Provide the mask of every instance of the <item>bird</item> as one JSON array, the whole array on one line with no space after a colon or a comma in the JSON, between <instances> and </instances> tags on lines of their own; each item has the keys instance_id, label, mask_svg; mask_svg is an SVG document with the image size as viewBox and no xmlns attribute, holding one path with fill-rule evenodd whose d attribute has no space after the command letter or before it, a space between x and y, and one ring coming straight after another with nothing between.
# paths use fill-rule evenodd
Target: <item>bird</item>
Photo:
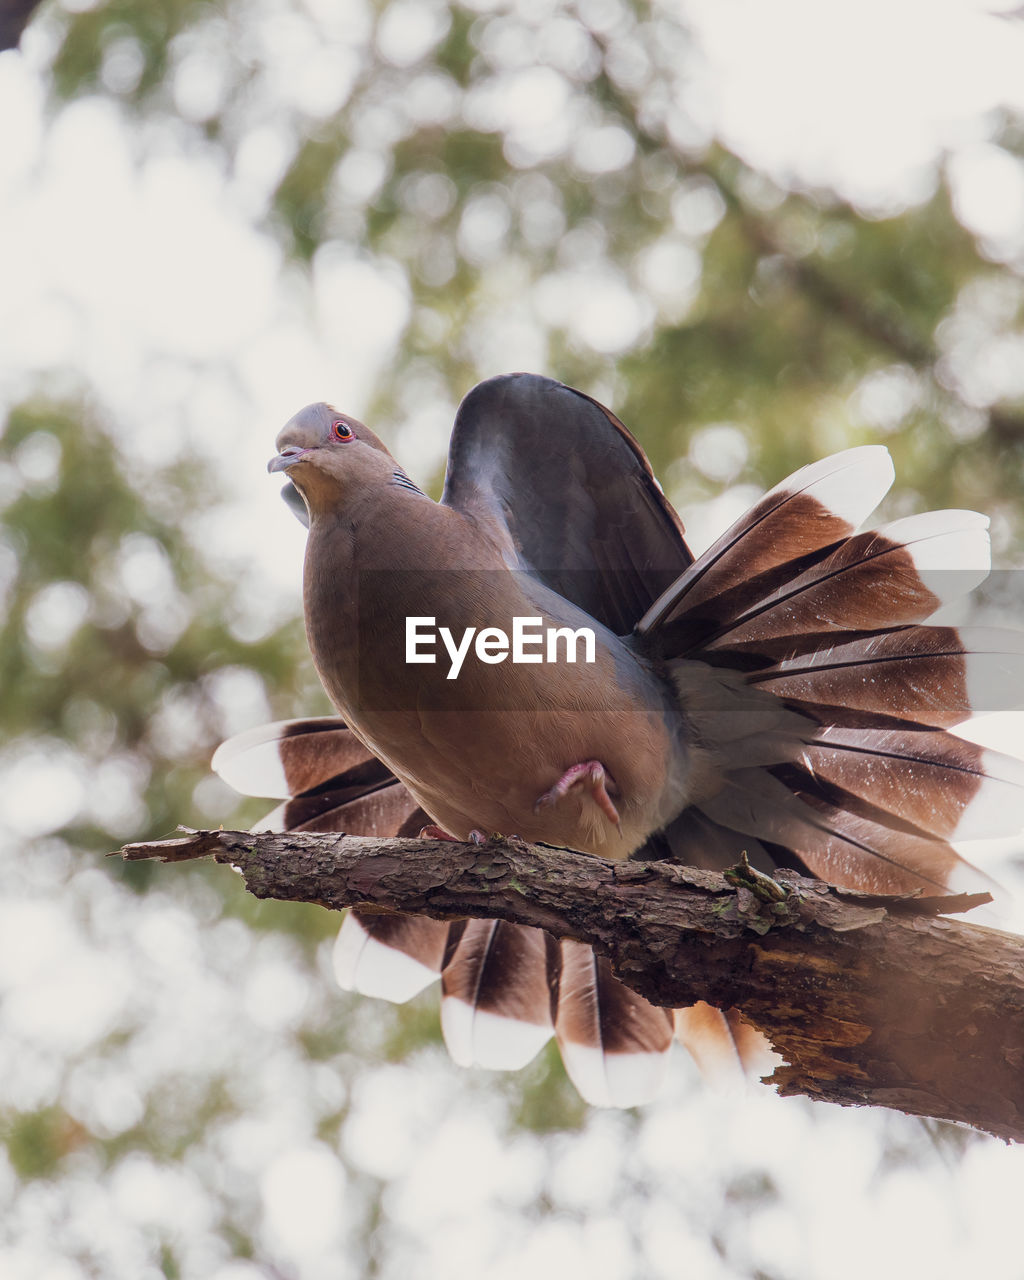
<instances>
[{"instance_id":1,"label":"bird","mask_svg":"<svg viewBox=\"0 0 1024 1280\"><path fill-rule=\"evenodd\" d=\"M212 765L239 792L283 800L259 829L478 840L497 832L610 859L665 860L722 871L746 856L758 870L792 867L840 887L876 893L950 893L975 875L952 842L1013 833L1024 826L1024 764L950 732L977 711L1021 703L1024 645L1016 632L935 624L933 614L985 578L990 558L987 518L962 509L924 513L861 530L895 478L886 448L862 444L808 465L777 484L698 557L637 440L609 409L582 392L534 373L493 376L468 392L456 413L440 502L420 490L370 428L326 403L307 405L282 428L268 470L288 477L284 497L308 529L303 576L305 623L313 664L338 715L261 725L226 741ZM672 1042L681 1040L707 1074L770 1070L771 1046L734 1010L657 1008L632 991L589 946L506 921L433 919L349 910L333 950L336 977L344 988L401 1003L440 978L442 1035L457 1064L511 1070L525 1065L554 1036L569 1076L586 1101L598 1106L639 1106L663 1090ZM515 663L508 651L517 626L556 643L523 645Z\"/></svg>"}]
</instances>

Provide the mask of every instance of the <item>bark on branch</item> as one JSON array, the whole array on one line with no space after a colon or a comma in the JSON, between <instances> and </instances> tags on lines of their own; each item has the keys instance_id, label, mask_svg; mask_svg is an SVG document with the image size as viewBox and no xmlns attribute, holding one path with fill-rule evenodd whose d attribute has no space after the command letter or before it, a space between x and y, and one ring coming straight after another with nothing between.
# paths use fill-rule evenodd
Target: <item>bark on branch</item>
<instances>
[{"instance_id":1,"label":"bark on branch","mask_svg":"<svg viewBox=\"0 0 1024 1280\"><path fill-rule=\"evenodd\" d=\"M771 1040L787 1062L770 1078L782 1094L801 1094L846 1105L874 1105L970 1125L1007 1140L1024 1141L1024 938L944 917L990 900L987 894L934 899L865 896L840 891L785 871L777 875L786 892L783 901L765 900L770 890L742 872L722 874L663 863L617 863L512 839L475 846L416 839L197 831L175 840L125 846L125 859L189 860L209 855L240 870L256 897L316 903L335 909L353 905L441 918L501 918L583 941L610 957L619 978L656 1004L679 1008L703 999L720 1007L735 1007Z\"/></svg>"}]
</instances>

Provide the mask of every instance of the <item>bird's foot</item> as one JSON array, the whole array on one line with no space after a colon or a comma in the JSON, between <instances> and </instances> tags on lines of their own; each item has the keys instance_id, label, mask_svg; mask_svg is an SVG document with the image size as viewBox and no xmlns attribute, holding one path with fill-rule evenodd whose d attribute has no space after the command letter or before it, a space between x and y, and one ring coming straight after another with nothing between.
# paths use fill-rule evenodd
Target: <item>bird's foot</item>
<instances>
[{"instance_id":1,"label":"bird's foot","mask_svg":"<svg viewBox=\"0 0 1024 1280\"><path fill-rule=\"evenodd\" d=\"M437 825L433 824L428 824L421 828L418 836L422 839L433 839L451 842L461 842L458 838ZM468 835L468 842L479 845L486 842L487 837L481 830L473 828Z\"/></svg>"},{"instance_id":2,"label":"bird's foot","mask_svg":"<svg viewBox=\"0 0 1024 1280\"><path fill-rule=\"evenodd\" d=\"M621 829L619 813L609 794L609 786L615 788L614 780L599 761L586 761L570 767L556 784L541 796L534 805L535 812L558 803L572 790L583 788L590 791L595 801L611 824Z\"/></svg>"}]
</instances>

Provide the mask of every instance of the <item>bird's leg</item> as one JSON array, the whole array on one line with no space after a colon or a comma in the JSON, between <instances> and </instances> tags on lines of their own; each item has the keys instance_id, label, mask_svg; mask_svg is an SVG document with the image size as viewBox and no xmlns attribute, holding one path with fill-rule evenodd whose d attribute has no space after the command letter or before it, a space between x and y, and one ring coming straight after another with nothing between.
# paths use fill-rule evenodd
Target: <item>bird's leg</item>
<instances>
[{"instance_id":1,"label":"bird's leg","mask_svg":"<svg viewBox=\"0 0 1024 1280\"><path fill-rule=\"evenodd\" d=\"M458 838L449 833L439 826L434 824L428 824L421 828L418 836L422 839L433 839L450 842L460 842ZM480 830L475 828L469 832L468 842L475 844L482 844L486 842L486 835Z\"/></svg>"},{"instance_id":2,"label":"bird's leg","mask_svg":"<svg viewBox=\"0 0 1024 1280\"><path fill-rule=\"evenodd\" d=\"M562 800L571 790L582 787L590 791L595 801L610 822L617 827L621 826L619 814L609 794L609 786L615 788L614 780L599 761L586 761L570 767L556 784L536 801L534 808L535 813Z\"/></svg>"}]
</instances>

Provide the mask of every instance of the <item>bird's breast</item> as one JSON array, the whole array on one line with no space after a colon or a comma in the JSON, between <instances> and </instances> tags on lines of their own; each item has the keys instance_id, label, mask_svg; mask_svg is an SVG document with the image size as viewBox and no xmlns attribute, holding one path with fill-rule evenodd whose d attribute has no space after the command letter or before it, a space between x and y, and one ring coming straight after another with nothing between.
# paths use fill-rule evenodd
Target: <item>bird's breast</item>
<instances>
[{"instance_id":1,"label":"bird's breast","mask_svg":"<svg viewBox=\"0 0 1024 1280\"><path fill-rule=\"evenodd\" d=\"M626 857L679 811L686 770L685 735L672 691L627 645L564 599L505 569L353 572L339 574L336 548L329 577L307 562L306 607L308 637L317 670L334 705L355 733L407 786L434 821L461 839L474 829L544 841L610 857ZM610 776L609 788L621 822L616 828L586 788L575 788L554 805L536 806L573 765L597 760Z\"/></svg>"}]
</instances>

